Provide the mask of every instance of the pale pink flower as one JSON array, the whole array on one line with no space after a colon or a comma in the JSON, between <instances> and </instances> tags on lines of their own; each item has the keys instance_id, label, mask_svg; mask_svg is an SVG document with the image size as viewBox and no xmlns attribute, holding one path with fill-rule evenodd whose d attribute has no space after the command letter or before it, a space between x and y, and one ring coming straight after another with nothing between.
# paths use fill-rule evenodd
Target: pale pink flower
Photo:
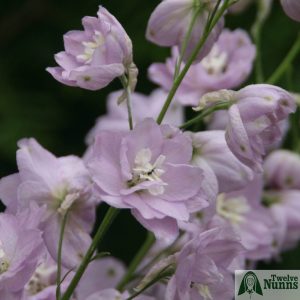
<instances>
[{"instance_id":1,"label":"pale pink flower","mask_svg":"<svg viewBox=\"0 0 300 300\"><path fill-rule=\"evenodd\" d=\"M234 31L230 31L226 29L222 33L210 52L201 62L191 66L177 92L176 97L181 104L186 105L191 105L195 106L198 102L203 94L220 89L230 89L235 88L245 81L251 72L255 56L256 50L247 33L240 29ZM149 76L151 80L159 85L164 89L168 91L172 87L176 63L178 58L178 52L177 48L173 48L171 57L167 59L166 63L155 63L150 66L149 71Z\"/></svg>"},{"instance_id":2,"label":"pale pink flower","mask_svg":"<svg viewBox=\"0 0 300 300\"><path fill-rule=\"evenodd\" d=\"M76 289L76 300L85 300L91 295L101 290L115 288L119 282L125 274L126 269L123 263L117 259L112 257L107 257L92 261L88 266Z\"/></svg>"},{"instance_id":3,"label":"pale pink flower","mask_svg":"<svg viewBox=\"0 0 300 300\"><path fill-rule=\"evenodd\" d=\"M289 17L296 21L300 22L300 4L299 0L281 0L281 3L284 10Z\"/></svg>"},{"instance_id":4,"label":"pale pink flower","mask_svg":"<svg viewBox=\"0 0 300 300\"><path fill-rule=\"evenodd\" d=\"M105 202L114 207L131 209L134 216L148 229L154 232L158 238L174 239L178 233L177 220L188 221L190 210L195 208L200 209L207 205L206 194L201 189L201 184L203 177L201 169L189 164L192 157L192 142L178 130L167 125L158 126L153 119L147 119L136 125L132 131L125 133L103 131L96 137L87 160L87 164L95 184L95 193Z\"/></svg>"},{"instance_id":5,"label":"pale pink flower","mask_svg":"<svg viewBox=\"0 0 300 300\"><path fill-rule=\"evenodd\" d=\"M256 176L254 180L247 185L243 190L225 194L220 194L216 203L216 208L217 218L223 219L235 232L241 238L241 244L245 247L244 257L249 260L253 260L270 259L273 254L274 254L273 243L275 239L274 222L272 216L267 208L262 205L263 189L263 182L261 176Z\"/></svg>"},{"instance_id":6,"label":"pale pink flower","mask_svg":"<svg viewBox=\"0 0 300 300\"><path fill-rule=\"evenodd\" d=\"M195 2L194 0L163 0L156 8L151 15L148 23L146 37L152 42L161 46L177 46L181 47L187 33L194 14L196 10L200 10L197 17L183 58L186 61L196 47L203 35L206 23L209 15L213 10L217 2L216 0ZM197 56L195 62L199 62L202 58L208 54L215 41L217 40L224 25L224 19L221 18L216 25L208 37L203 47ZM199 9L199 5L202 5L201 9Z\"/></svg>"},{"instance_id":7,"label":"pale pink flower","mask_svg":"<svg viewBox=\"0 0 300 300\"><path fill-rule=\"evenodd\" d=\"M275 223L276 227L276 237L274 243L276 247L278 253L284 251L289 250L296 247L300 239L300 203L299 199L300 195L300 190L286 190L278 191L272 190L264 193L264 201L265 205L269 207L271 213Z\"/></svg>"},{"instance_id":8,"label":"pale pink flower","mask_svg":"<svg viewBox=\"0 0 300 300\"><path fill-rule=\"evenodd\" d=\"M273 189L300 189L300 156L297 154L288 150L282 150L277 150L271 153L266 159L264 163L264 171L266 183L267 186Z\"/></svg>"},{"instance_id":9,"label":"pale pink flower","mask_svg":"<svg viewBox=\"0 0 300 300\"><path fill-rule=\"evenodd\" d=\"M291 94L284 90L275 86L262 84L248 86L235 93L232 100L235 102L228 110L228 124L226 130L226 137L227 143L230 149L241 162L258 172L262 172L262 161L269 146L280 140L282 135L280 127L280 122L287 119L291 113L295 112L296 108L295 100Z\"/></svg>"},{"instance_id":10,"label":"pale pink flower","mask_svg":"<svg viewBox=\"0 0 300 300\"><path fill-rule=\"evenodd\" d=\"M233 281L229 269L230 265L236 256L240 254L242 248L237 238L230 229L223 227L216 227L198 234L196 237L186 244L177 256L178 256L175 275L169 280L165 298L169 300L194 299L204 300L207 299L216 299L231 300L233 296Z\"/></svg>"},{"instance_id":11,"label":"pale pink flower","mask_svg":"<svg viewBox=\"0 0 300 300\"><path fill-rule=\"evenodd\" d=\"M107 102L107 114L98 118L95 125L88 134L86 140L87 144L90 145L93 141L96 135L102 130L125 131L129 131L127 106L124 102L118 105L117 101L122 92L120 91L109 94ZM140 122L144 119L150 117L154 119L158 116L163 105L167 97L167 93L160 89L156 89L148 96L136 92L132 94L132 109L134 120L134 124ZM184 113L183 108L179 105L173 102L164 119L164 123L176 126L181 125L184 121Z\"/></svg>"},{"instance_id":12,"label":"pale pink flower","mask_svg":"<svg viewBox=\"0 0 300 300\"><path fill-rule=\"evenodd\" d=\"M40 207L44 207L45 211L41 223L40 227L43 231L43 237L49 252L55 261L57 258L58 243L60 232L62 219L68 210L67 224L65 230L63 246L62 261L65 266L71 268L77 265L91 242L90 233L94 224L96 204L91 194L91 189L92 183L88 172L80 158L73 156L69 156L58 158L38 144L36 140L32 139L23 139L18 144L20 149L17 152L17 161L19 173L1 179L0 184L0 196L9 211L14 213L21 212L33 203Z\"/></svg>"},{"instance_id":13,"label":"pale pink flower","mask_svg":"<svg viewBox=\"0 0 300 300\"><path fill-rule=\"evenodd\" d=\"M207 169L206 165L211 168L214 174L216 175L218 182L219 193L234 191L244 188L253 178L253 173L250 168L241 163L233 154L226 144L225 135L225 131L219 130L214 131L209 131L193 133L188 133L192 140L193 146L193 163L203 169Z\"/></svg>"},{"instance_id":14,"label":"pale pink flower","mask_svg":"<svg viewBox=\"0 0 300 300\"><path fill-rule=\"evenodd\" d=\"M47 71L57 80L64 84L71 86L75 86L90 90L98 90L106 86L115 78L127 73L129 77L134 75L136 69L132 61L132 43L126 32L116 18L107 11L104 7L100 6L97 17L91 17L87 16L82 19L83 31L76 30L70 31L64 35L64 41L65 51L59 53L55 55L55 59L60 67L47 68ZM131 78L133 82L136 80Z\"/></svg>"},{"instance_id":15,"label":"pale pink flower","mask_svg":"<svg viewBox=\"0 0 300 300\"><path fill-rule=\"evenodd\" d=\"M22 217L2 213L0 216L0 295L1 299L21 300L22 296L22 292L24 287L34 272L41 258L45 253L45 250L42 237L42 232L36 228L31 228L31 224L27 227ZM36 218L35 212L30 214L30 218Z\"/></svg>"}]
</instances>

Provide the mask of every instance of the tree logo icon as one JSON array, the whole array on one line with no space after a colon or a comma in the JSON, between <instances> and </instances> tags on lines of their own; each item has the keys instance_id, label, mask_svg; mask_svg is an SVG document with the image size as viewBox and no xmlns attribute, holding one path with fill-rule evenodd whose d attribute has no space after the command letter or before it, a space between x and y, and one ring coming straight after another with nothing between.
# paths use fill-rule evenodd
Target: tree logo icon
<instances>
[{"instance_id":1,"label":"tree logo icon","mask_svg":"<svg viewBox=\"0 0 300 300\"><path fill-rule=\"evenodd\" d=\"M263 296L263 294L261 286L259 281L255 273L251 271L248 271L244 276L240 285L238 296L243 294L247 292L249 295L251 300L253 294L255 293L259 295Z\"/></svg>"}]
</instances>

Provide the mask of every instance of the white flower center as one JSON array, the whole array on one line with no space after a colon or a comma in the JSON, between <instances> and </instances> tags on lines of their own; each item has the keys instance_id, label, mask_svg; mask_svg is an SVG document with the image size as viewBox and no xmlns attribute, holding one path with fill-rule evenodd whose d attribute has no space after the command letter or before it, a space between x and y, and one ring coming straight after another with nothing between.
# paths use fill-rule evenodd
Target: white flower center
<instances>
[{"instance_id":1,"label":"white flower center","mask_svg":"<svg viewBox=\"0 0 300 300\"><path fill-rule=\"evenodd\" d=\"M10 264L7 256L3 248L3 244L1 240L0 242L0 274L1 274L5 273L8 269Z\"/></svg>"},{"instance_id":2,"label":"white flower center","mask_svg":"<svg viewBox=\"0 0 300 300\"><path fill-rule=\"evenodd\" d=\"M213 297L212 296L209 288L208 285L200 284L194 284L194 287L196 287L199 293L203 298L205 300L213 300Z\"/></svg>"},{"instance_id":3,"label":"white flower center","mask_svg":"<svg viewBox=\"0 0 300 300\"><path fill-rule=\"evenodd\" d=\"M201 64L208 74L213 75L218 75L222 74L225 70L227 66L228 62L228 56L226 52L222 51L215 45L214 45L211 51L201 62Z\"/></svg>"},{"instance_id":4,"label":"white flower center","mask_svg":"<svg viewBox=\"0 0 300 300\"><path fill-rule=\"evenodd\" d=\"M88 64L92 61L93 55L95 51L97 48L102 46L105 42L105 40L101 32L97 31L95 31L95 33L92 38L92 41L86 41L82 42L82 44L85 48L84 49L84 53L76 56L76 58L81 62Z\"/></svg>"},{"instance_id":5,"label":"white flower center","mask_svg":"<svg viewBox=\"0 0 300 300\"><path fill-rule=\"evenodd\" d=\"M26 284L25 289L29 295L34 295L40 292L49 286L53 285L54 283L55 282L51 282L51 278L56 272L56 266L52 266L50 267L44 264L41 264L35 271L28 283Z\"/></svg>"},{"instance_id":6,"label":"white flower center","mask_svg":"<svg viewBox=\"0 0 300 300\"><path fill-rule=\"evenodd\" d=\"M134 161L135 165L133 169L133 178L130 182L133 186L143 182L148 181L159 183L148 188L148 191L153 195L159 195L164 193L164 186L168 184L163 182L160 177L166 172L161 168L164 162L166 157L164 155L160 155L153 164L151 163L152 153L150 149L146 148L139 151L136 156Z\"/></svg>"},{"instance_id":7,"label":"white flower center","mask_svg":"<svg viewBox=\"0 0 300 300\"><path fill-rule=\"evenodd\" d=\"M78 199L79 195L78 193L74 193L72 194L67 194L60 203L58 209L57 207L57 212L62 215L64 215L67 211L73 204L75 201L76 200Z\"/></svg>"},{"instance_id":8,"label":"white flower center","mask_svg":"<svg viewBox=\"0 0 300 300\"><path fill-rule=\"evenodd\" d=\"M250 207L247 202L246 198L242 196L234 198L229 199L225 199L225 196L226 195L222 194L218 196L217 201L217 213L222 217L228 220L234 225L238 225L245 221L245 214L250 211Z\"/></svg>"}]
</instances>

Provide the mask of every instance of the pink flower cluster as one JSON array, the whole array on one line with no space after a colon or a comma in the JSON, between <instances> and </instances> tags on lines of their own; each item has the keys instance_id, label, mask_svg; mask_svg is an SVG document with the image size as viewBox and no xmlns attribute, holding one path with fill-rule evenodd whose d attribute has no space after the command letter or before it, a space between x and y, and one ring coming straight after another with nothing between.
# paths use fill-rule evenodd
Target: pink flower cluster
<instances>
[{"instance_id":1,"label":"pink flower cluster","mask_svg":"<svg viewBox=\"0 0 300 300\"><path fill-rule=\"evenodd\" d=\"M154 63L149 67L150 79L161 87L148 96L137 92L130 94L135 87L137 71L133 61L131 40L119 22L104 8L100 6L97 17L83 17L83 31L70 31L64 37L65 50L55 56L58 67L47 69L55 79L67 85L92 90L102 89L116 78L120 78L125 90L109 94L107 114L99 117L86 139L88 147L82 158L73 155L57 157L44 148L33 138L19 140L16 157L18 172L0 180L0 197L7 210L0 214L0 299L13 300L104 300L129 299L152 300L156 299L177 300L232 300L234 291L233 274L236 269L254 267L258 261L278 258L281 252L293 248L300 241L300 156L292 151L279 149L289 128L289 115L297 110L296 101L291 93L277 86L259 83L242 86L251 74L256 52L256 48L246 31L239 29L233 30L223 29L227 1L162 0L150 17L146 35L149 40L161 46L171 47L172 55L163 63ZM105 230L96 233L92 244L91 234L96 221L96 207L103 203L117 209L127 209L144 228L154 234L156 241L149 246L146 258L138 256L140 265L128 269L118 260L112 257L96 257L94 242ZM285 10L294 20L299 20L299 1L282 1ZM184 110L193 105L198 112L195 119L185 121ZM197 125L191 131L182 130L191 124ZM214 114L221 104L222 110ZM72 298L67 292L71 289Z\"/></svg>"}]
</instances>

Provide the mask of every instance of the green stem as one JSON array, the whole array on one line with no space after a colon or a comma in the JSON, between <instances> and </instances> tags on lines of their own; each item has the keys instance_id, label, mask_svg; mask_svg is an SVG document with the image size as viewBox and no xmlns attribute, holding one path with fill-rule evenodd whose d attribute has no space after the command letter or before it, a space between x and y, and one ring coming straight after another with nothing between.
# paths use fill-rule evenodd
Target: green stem
<instances>
[{"instance_id":1,"label":"green stem","mask_svg":"<svg viewBox=\"0 0 300 300\"><path fill-rule=\"evenodd\" d=\"M261 27L259 27L253 37L256 47L257 51L256 51L255 70L256 82L258 83L262 83L264 80L264 76L262 63L261 44Z\"/></svg>"},{"instance_id":2,"label":"green stem","mask_svg":"<svg viewBox=\"0 0 300 300\"><path fill-rule=\"evenodd\" d=\"M196 47L187 61L184 67L177 77L174 81L173 85L171 88L167 98L161 111L157 119L157 124L161 124L170 105L173 99L175 94L181 83L197 56L199 52L204 45L210 33L224 13L228 7L230 0L225 0L224 3L220 9L216 14L214 19L211 23L207 22L203 35Z\"/></svg>"},{"instance_id":3,"label":"green stem","mask_svg":"<svg viewBox=\"0 0 300 300\"><path fill-rule=\"evenodd\" d=\"M220 5L221 5L222 0L218 0L217 4L215 6L213 11L209 17L208 24L208 26L211 26L213 20L218 10Z\"/></svg>"},{"instance_id":4,"label":"green stem","mask_svg":"<svg viewBox=\"0 0 300 300\"><path fill-rule=\"evenodd\" d=\"M129 129L132 130L133 128L133 120L132 111L131 94L131 89L129 84L129 80L127 79L125 75L124 75L120 77L120 79L126 94L126 101L128 116Z\"/></svg>"},{"instance_id":5,"label":"green stem","mask_svg":"<svg viewBox=\"0 0 300 300\"><path fill-rule=\"evenodd\" d=\"M140 270L140 274L141 272L142 274L149 268L157 261L162 257L164 256L168 256L176 252L176 245L181 238L183 234L182 232L181 232L174 242L166 248L162 250L153 258Z\"/></svg>"},{"instance_id":6,"label":"green stem","mask_svg":"<svg viewBox=\"0 0 300 300\"><path fill-rule=\"evenodd\" d=\"M62 250L65 227L67 222L68 209L62 219L60 234L58 247L57 262L57 276L56 280L57 284L56 293L56 300L60 300L61 296L61 268L62 254Z\"/></svg>"},{"instance_id":7,"label":"green stem","mask_svg":"<svg viewBox=\"0 0 300 300\"><path fill-rule=\"evenodd\" d=\"M105 216L95 235L91 244L85 255L74 276L71 282L66 291L61 299L62 300L69 300L73 293L76 287L92 258L94 253L97 249L97 246L100 244L109 228L120 211L116 208L110 207Z\"/></svg>"},{"instance_id":8,"label":"green stem","mask_svg":"<svg viewBox=\"0 0 300 300\"><path fill-rule=\"evenodd\" d=\"M261 40L262 30L265 23L270 13L271 8L266 1L262 0L256 0L257 2L257 13L255 21L251 29L251 31L254 41L256 45L256 59L255 63L256 83L260 83L264 82L264 76L262 63L261 44Z\"/></svg>"},{"instance_id":9,"label":"green stem","mask_svg":"<svg viewBox=\"0 0 300 300\"><path fill-rule=\"evenodd\" d=\"M126 285L131 279L133 275L140 263L154 243L155 242L155 238L153 234L149 232L148 233L147 238L142 246L139 250L130 264L126 274L125 275L122 279L117 286L117 290L123 291L123 290Z\"/></svg>"},{"instance_id":10,"label":"green stem","mask_svg":"<svg viewBox=\"0 0 300 300\"><path fill-rule=\"evenodd\" d=\"M161 272L143 288L142 289L137 291L128 298L125 300L131 300L137 297L138 296L147 289L156 283L165 278L171 276L174 272L174 270L167 270L170 268L168 267L163 271Z\"/></svg>"},{"instance_id":11,"label":"green stem","mask_svg":"<svg viewBox=\"0 0 300 300\"><path fill-rule=\"evenodd\" d=\"M186 35L183 42L180 53L178 61L176 65L174 75L174 79L176 79L181 68L182 61L186 51L192 32L193 29L199 13L201 9L201 7L199 7L195 9L195 10L192 18Z\"/></svg>"},{"instance_id":12,"label":"green stem","mask_svg":"<svg viewBox=\"0 0 300 300\"><path fill-rule=\"evenodd\" d=\"M296 41L290 50L285 58L275 71L267 81L267 83L272 84L276 84L281 78L289 68L291 65L291 64L298 54L299 54L300 50L300 33L297 38Z\"/></svg>"},{"instance_id":13,"label":"green stem","mask_svg":"<svg viewBox=\"0 0 300 300\"><path fill-rule=\"evenodd\" d=\"M222 102L207 108L202 111L199 115L183 124L180 127L180 129L185 129L189 127L194 124L198 123L198 122L203 120L203 119L211 114L216 111L220 110L224 110L229 108L232 104L232 102Z\"/></svg>"}]
</instances>

